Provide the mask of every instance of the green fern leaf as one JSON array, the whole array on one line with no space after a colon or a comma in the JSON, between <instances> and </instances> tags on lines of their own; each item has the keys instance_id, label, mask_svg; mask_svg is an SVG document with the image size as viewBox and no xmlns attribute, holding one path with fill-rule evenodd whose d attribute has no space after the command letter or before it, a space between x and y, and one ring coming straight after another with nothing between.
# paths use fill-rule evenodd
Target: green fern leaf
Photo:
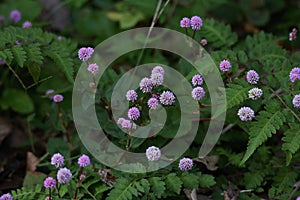
<instances>
[{"instance_id":1,"label":"green fern leaf","mask_svg":"<svg viewBox=\"0 0 300 200\"><path fill-rule=\"evenodd\" d=\"M26 57L26 53L23 48L23 47L20 46L20 45L16 45L11 48L11 49L13 53L15 59L18 65L22 68L23 68L24 64L25 60L26 62L27 55Z\"/></svg>"},{"instance_id":2,"label":"green fern leaf","mask_svg":"<svg viewBox=\"0 0 300 200\"><path fill-rule=\"evenodd\" d=\"M51 58L58 66L64 73L66 77L70 83L74 83L73 73L74 75L73 63L72 59L64 52L57 53L59 52L52 50L54 51L44 51L44 54Z\"/></svg>"},{"instance_id":3,"label":"green fern leaf","mask_svg":"<svg viewBox=\"0 0 300 200\"><path fill-rule=\"evenodd\" d=\"M172 173L167 175L165 180L166 186L169 192L170 191L175 192L175 193L180 194L181 188L183 183L179 177L174 173Z\"/></svg>"},{"instance_id":4,"label":"green fern leaf","mask_svg":"<svg viewBox=\"0 0 300 200\"><path fill-rule=\"evenodd\" d=\"M252 172L248 172L244 174L244 180L246 188L247 189L255 189L260 186L261 186L262 182L263 182L263 178L264 178L262 173L258 171L250 171Z\"/></svg>"},{"instance_id":5,"label":"green fern leaf","mask_svg":"<svg viewBox=\"0 0 300 200\"><path fill-rule=\"evenodd\" d=\"M268 102L268 105L266 105L266 111L263 111L259 112L259 114L256 118L257 121L250 124L249 140L247 149L245 154L240 164L244 164L259 146L263 143L277 131L283 124L286 120L285 114L284 113L288 112L287 110L283 110L283 112L280 108L280 104L278 101L274 100Z\"/></svg>"},{"instance_id":6,"label":"green fern leaf","mask_svg":"<svg viewBox=\"0 0 300 200\"><path fill-rule=\"evenodd\" d=\"M235 80L234 84L228 84L228 88L226 90L227 108L228 109L229 109L237 105L238 105L247 99L248 99L248 92L251 87L246 81L239 80Z\"/></svg>"},{"instance_id":7,"label":"green fern leaf","mask_svg":"<svg viewBox=\"0 0 300 200\"><path fill-rule=\"evenodd\" d=\"M43 63L43 59L40 46L39 44L30 44L30 45L24 48L26 52L27 56L27 59L29 63L36 63L41 64Z\"/></svg>"},{"instance_id":8,"label":"green fern leaf","mask_svg":"<svg viewBox=\"0 0 300 200\"><path fill-rule=\"evenodd\" d=\"M124 178L120 178L119 180L118 178L116 184L114 184L114 188L110 191L106 200L131 200L132 198L133 193L132 193L133 191L135 195L136 190L133 190L132 188L132 184L129 179Z\"/></svg>"},{"instance_id":9,"label":"green fern leaf","mask_svg":"<svg viewBox=\"0 0 300 200\"><path fill-rule=\"evenodd\" d=\"M230 26L219 22L217 22L213 19L204 19L203 24L202 30L201 31L207 40L209 44L216 48L225 47L229 47L236 43L237 41L237 34L232 32Z\"/></svg>"},{"instance_id":10,"label":"green fern leaf","mask_svg":"<svg viewBox=\"0 0 300 200\"><path fill-rule=\"evenodd\" d=\"M166 189L165 184L161 179L160 177L152 177L148 179L150 180L149 181L151 185L151 189L155 195L156 197L161 198L161 197Z\"/></svg>"},{"instance_id":11,"label":"green fern leaf","mask_svg":"<svg viewBox=\"0 0 300 200\"><path fill-rule=\"evenodd\" d=\"M216 184L216 183L213 176L208 174L202 174L199 179L199 185L202 187L210 187Z\"/></svg>"},{"instance_id":12,"label":"green fern leaf","mask_svg":"<svg viewBox=\"0 0 300 200\"><path fill-rule=\"evenodd\" d=\"M291 129L284 132L285 137L284 137L281 139L285 142L284 143L282 146L282 150L291 152L293 154L297 152L299 150L300 146L300 128L299 124L291 124Z\"/></svg>"},{"instance_id":13,"label":"green fern leaf","mask_svg":"<svg viewBox=\"0 0 300 200\"><path fill-rule=\"evenodd\" d=\"M184 187L190 189L198 188L199 184L199 176L195 174L185 172L185 173L182 174L181 177L180 177L183 182Z\"/></svg>"}]
</instances>

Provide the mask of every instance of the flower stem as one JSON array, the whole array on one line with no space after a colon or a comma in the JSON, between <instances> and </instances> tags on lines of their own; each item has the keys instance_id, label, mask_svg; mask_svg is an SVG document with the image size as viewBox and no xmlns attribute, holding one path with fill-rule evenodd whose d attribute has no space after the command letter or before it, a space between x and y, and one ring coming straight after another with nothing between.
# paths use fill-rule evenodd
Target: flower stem
<instances>
[{"instance_id":1,"label":"flower stem","mask_svg":"<svg viewBox=\"0 0 300 200\"><path fill-rule=\"evenodd\" d=\"M83 171L83 167L80 167L79 174L78 173L78 178L76 188L74 198L74 200L77 200L78 190L79 192L79 187L81 183L80 177Z\"/></svg>"}]
</instances>

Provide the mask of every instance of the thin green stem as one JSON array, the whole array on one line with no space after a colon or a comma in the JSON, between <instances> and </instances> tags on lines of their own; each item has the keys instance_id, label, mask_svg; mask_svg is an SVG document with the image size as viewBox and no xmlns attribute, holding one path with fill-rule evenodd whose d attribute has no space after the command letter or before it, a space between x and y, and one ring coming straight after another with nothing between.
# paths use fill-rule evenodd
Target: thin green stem
<instances>
[{"instance_id":1,"label":"thin green stem","mask_svg":"<svg viewBox=\"0 0 300 200\"><path fill-rule=\"evenodd\" d=\"M7 65L9 68L11 72L12 70L12 72L17 79L24 89L25 90L27 90L27 88L21 79L11 66L8 64Z\"/></svg>"},{"instance_id":2,"label":"thin green stem","mask_svg":"<svg viewBox=\"0 0 300 200\"><path fill-rule=\"evenodd\" d=\"M76 188L74 198L74 200L77 200L77 197L79 189L81 182L80 177L83 171L83 167L80 167L79 173L78 176Z\"/></svg>"}]
</instances>

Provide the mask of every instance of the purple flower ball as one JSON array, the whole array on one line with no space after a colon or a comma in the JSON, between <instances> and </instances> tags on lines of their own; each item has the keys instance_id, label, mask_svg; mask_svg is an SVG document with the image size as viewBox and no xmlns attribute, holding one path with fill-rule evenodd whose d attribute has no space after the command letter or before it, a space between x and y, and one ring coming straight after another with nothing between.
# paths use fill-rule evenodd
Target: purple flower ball
<instances>
[{"instance_id":1,"label":"purple flower ball","mask_svg":"<svg viewBox=\"0 0 300 200\"><path fill-rule=\"evenodd\" d=\"M126 94L126 99L129 101L133 102L137 100L138 96L138 94L133 90L128 90Z\"/></svg>"},{"instance_id":2,"label":"purple flower ball","mask_svg":"<svg viewBox=\"0 0 300 200\"><path fill-rule=\"evenodd\" d=\"M169 91L163 91L161 95L160 96L160 100L161 104L166 105L172 105L175 101L175 97L173 93Z\"/></svg>"},{"instance_id":3,"label":"purple flower ball","mask_svg":"<svg viewBox=\"0 0 300 200\"><path fill-rule=\"evenodd\" d=\"M22 43L17 40L15 42L16 45L21 45Z\"/></svg>"},{"instance_id":4,"label":"purple flower ball","mask_svg":"<svg viewBox=\"0 0 300 200\"><path fill-rule=\"evenodd\" d=\"M57 168L62 167L64 164L64 157L59 153L57 153L53 155L51 159L51 165L53 165Z\"/></svg>"},{"instance_id":5,"label":"purple flower ball","mask_svg":"<svg viewBox=\"0 0 300 200\"><path fill-rule=\"evenodd\" d=\"M55 179L51 177L47 177L44 181L44 187L47 188L51 188L49 189L54 188L56 187L56 180Z\"/></svg>"},{"instance_id":6,"label":"purple flower ball","mask_svg":"<svg viewBox=\"0 0 300 200\"><path fill-rule=\"evenodd\" d=\"M8 193L7 194L3 194L0 198L0 200L13 200L12 196Z\"/></svg>"},{"instance_id":7,"label":"purple flower ball","mask_svg":"<svg viewBox=\"0 0 300 200\"><path fill-rule=\"evenodd\" d=\"M295 28L293 28L292 32L289 33L289 40L291 41L296 40L297 36L297 34L298 30Z\"/></svg>"},{"instance_id":8,"label":"purple flower ball","mask_svg":"<svg viewBox=\"0 0 300 200\"><path fill-rule=\"evenodd\" d=\"M203 24L202 19L198 16L193 16L191 19L190 23L193 30L200 30Z\"/></svg>"},{"instance_id":9,"label":"purple flower ball","mask_svg":"<svg viewBox=\"0 0 300 200\"><path fill-rule=\"evenodd\" d=\"M29 21L25 21L22 26L22 28L28 28L32 27L32 23Z\"/></svg>"},{"instance_id":10,"label":"purple flower ball","mask_svg":"<svg viewBox=\"0 0 300 200\"><path fill-rule=\"evenodd\" d=\"M90 47L83 47L79 49L78 54L79 59L83 61L87 61L92 55L94 53L94 49Z\"/></svg>"},{"instance_id":11,"label":"purple flower ball","mask_svg":"<svg viewBox=\"0 0 300 200\"><path fill-rule=\"evenodd\" d=\"M228 70L232 67L229 60L223 60L222 62L221 60L219 67L221 71L225 72L230 71Z\"/></svg>"},{"instance_id":12,"label":"purple flower ball","mask_svg":"<svg viewBox=\"0 0 300 200\"><path fill-rule=\"evenodd\" d=\"M10 19L14 21L16 23L20 21L22 16L21 15L20 11L16 10L12 10L14 11L11 11L10 15Z\"/></svg>"},{"instance_id":13,"label":"purple flower ball","mask_svg":"<svg viewBox=\"0 0 300 200\"><path fill-rule=\"evenodd\" d=\"M52 97L54 98L52 98L55 103L58 103L63 101L64 97L60 94L57 94Z\"/></svg>"},{"instance_id":14,"label":"purple flower ball","mask_svg":"<svg viewBox=\"0 0 300 200\"><path fill-rule=\"evenodd\" d=\"M289 75L290 80L293 84L296 80L300 80L300 68L298 67L296 67L292 69Z\"/></svg>"},{"instance_id":15,"label":"purple flower ball","mask_svg":"<svg viewBox=\"0 0 300 200\"><path fill-rule=\"evenodd\" d=\"M131 121L126 119L124 119L121 124L120 124L122 128L127 129L134 129L135 131L136 128L136 124L135 123L131 123Z\"/></svg>"},{"instance_id":16,"label":"purple flower ball","mask_svg":"<svg viewBox=\"0 0 300 200\"><path fill-rule=\"evenodd\" d=\"M152 97L152 98L149 99L147 103L149 108L155 110L157 109L159 104L158 99Z\"/></svg>"},{"instance_id":17,"label":"purple flower ball","mask_svg":"<svg viewBox=\"0 0 300 200\"><path fill-rule=\"evenodd\" d=\"M300 196L298 196L296 200L300 200Z\"/></svg>"},{"instance_id":18,"label":"purple flower ball","mask_svg":"<svg viewBox=\"0 0 300 200\"><path fill-rule=\"evenodd\" d=\"M254 111L249 107L243 107L238 110L238 114L237 114L242 121L251 121L255 116Z\"/></svg>"},{"instance_id":19,"label":"purple flower ball","mask_svg":"<svg viewBox=\"0 0 300 200\"><path fill-rule=\"evenodd\" d=\"M200 42L201 45L204 46L207 44L207 40L206 39L202 39Z\"/></svg>"},{"instance_id":20,"label":"purple flower ball","mask_svg":"<svg viewBox=\"0 0 300 200\"><path fill-rule=\"evenodd\" d=\"M182 171L187 171L192 169L193 165L193 160L189 158L182 158L179 162L179 169Z\"/></svg>"},{"instance_id":21,"label":"purple flower ball","mask_svg":"<svg viewBox=\"0 0 300 200\"><path fill-rule=\"evenodd\" d=\"M189 28L191 25L191 20L189 18L185 17L180 21L180 27L185 28Z\"/></svg>"},{"instance_id":22,"label":"purple flower ball","mask_svg":"<svg viewBox=\"0 0 300 200\"><path fill-rule=\"evenodd\" d=\"M151 92L152 88L153 88L153 84L151 80L151 79L145 77L145 78L142 79L139 84L140 88L140 89L143 93L147 93Z\"/></svg>"},{"instance_id":23,"label":"purple flower ball","mask_svg":"<svg viewBox=\"0 0 300 200\"><path fill-rule=\"evenodd\" d=\"M151 79L153 86L158 86L163 84L163 80L164 80L163 74L159 73L152 73L151 75Z\"/></svg>"},{"instance_id":24,"label":"purple flower ball","mask_svg":"<svg viewBox=\"0 0 300 200\"><path fill-rule=\"evenodd\" d=\"M253 100L257 100L258 99L263 95L263 91L261 89L257 88L254 88L248 91L248 97Z\"/></svg>"},{"instance_id":25,"label":"purple flower ball","mask_svg":"<svg viewBox=\"0 0 300 200\"><path fill-rule=\"evenodd\" d=\"M121 125L125 119L126 118L120 118L117 120L117 124Z\"/></svg>"},{"instance_id":26,"label":"purple flower ball","mask_svg":"<svg viewBox=\"0 0 300 200\"><path fill-rule=\"evenodd\" d=\"M150 146L152 147L147 148L146 152L146 156L149 161L155 161L159 160L161 156L161 152L159 148L154 146Z\"/></svg>"},{"instance_id":27,"label":"purple flower ball","mask_svg":"<svg viewBox=\"0 0 300 200\"><path fill-rule=\"evenodd\" d=\"M192 81L193 86L196 86L204 84L203 83L203 79L201 75L197 74L193 76Z\"/></svg>"},{"instance_id":28,"label":"purple flower ball","mask_svg":"<svg viewBox=\"0 0 300 200\"><path fill-rule=\"evenodd\" d=\"M160 74L164 75L164 71L163 67L159 66L155 66L152 70L152 74L160 73Z\"/></svg>"},{"instance_id":29,"label":"purple flower ball","mask_svg":"<svg viewBox=\"0 0 300 200\"><path fill-rule=\"evenodd\" d=\"M91 64L90 63L87 69L90 73L95 74L99 71L99 66L95 63Z\"/></svg>"},{"instance_id":30,"label":"purple flower ball","mask_svg":"<svg viewBox=\"0 0 300 200\"><path fill-rule=\"evenodd\" d=\"M83 155L79 157L78 162L79 166L81 167L85 167L89 165L90 165L90 158L86 155L83 154Z\"/></svg>"},{"instance_id":31,"label":"purple flower ball","mask_svg":"<svg viewBox=\"0 0 300 200\"><path fill-rule=\"evenodd\" d=\"M2 65L6 64L5 60L1 60L0 58L0 65Z\"/></svg>"},{"instance_id":32,"label":"purple flower ball","mask_svg":"<svg viewBox=\"0 0 300 200\"><path fill-rule=\"evenodd\" d=\"M70 170L66 168L60 168L58 172L57 173L57 179L59 183L64 184L68 184L72 178L72 174Z\"/></svg>"},{"instance_id":33,"label":"purple flower ball","mask_svg":"<svg viewBox=\"0 0 300 200\"><path fill-rule=\"evenodd\" d=\"M192 91L192 93L191 93L194 100L199 101L205 96L205 92L203 88L199 86L199 87L194 88Z\"/></svg>"},{"instance_id":34,"label":"purple flower ball","mask_svg":"<svg viewBox=\"0 0 300 200\"><path fill-rule=\"evenodd\" d=\"M129 109L128 112L128 118L132 120L137 120L140 116L140 112L138 108L134 107L133 107Z\"/></svg>"},{"instance_id":35,"label":"purple flower ball","mask_svg":"<svg viewBox=\"0 0 300 200\"><path fill-rule=\"evenodd\" d=\"M259 80L260 77L259 77L258 73L254 70L249 70L247 73L246 78L248 83L253 84L257 84Z\"/></svg>"},{"instance_id":36,"label":"purple flower ball","mask_svg":"<svg viewBox=\"0 0 300 200\"><path fill-rule=\"evenodd\" d=\"M293 104L295 108L300 108L300 94L296 94L298 95L295 95L292 101Z\"/></svg>"}]
</instances>

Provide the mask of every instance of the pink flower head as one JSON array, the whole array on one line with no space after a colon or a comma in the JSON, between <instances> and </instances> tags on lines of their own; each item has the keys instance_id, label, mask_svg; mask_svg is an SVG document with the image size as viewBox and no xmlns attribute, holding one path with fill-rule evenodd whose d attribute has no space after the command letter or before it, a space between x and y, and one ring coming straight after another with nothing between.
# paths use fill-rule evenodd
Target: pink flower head
<instances>
[{"instance_id":1,"label":"pink flower head","mask_svg":"<svg viewBox=\"0 0 300 200\"><path fill-rule=\"evenodd\" d=\"M54 93L54 90L52 89L50 89L46 91L45 94L45 95L49 97L49 99L53 99L53 95L50 95Z\"/></svg>"},{"instance_id":2,"label":"pink flower head","mask_svg":"<svg viewBox=\"0 0 300 200\"><path fill-rule=\"evenodd\" d=\"M243 107L238 110L238 114L237 114L242 121L251 121L255 116L255 114L253 110L249 107Z\"/></svg>"},{"instance_id":3,"label":"pink flower head","mask_svg":"<svg viewBox=\"0 0 300 200\"><path fill-rule=\"evenodd\" d=\"M68 184L72 178L72 174L70 170L66 168L60 168L58 172L57 173L57 179L59 183L64 184Z\"/></svg>"},{"instance_id":4,"label":"pink flower head","mask_svg":"<svg viewBox=\"0 0 300 200\"><path fill-rule=\"evenodd\" d=\"M79 59L83 61L87 61L92 55L94 53L94 49L90 47L83 47L79 49L78 54Z\"/></svg>"},{"instance_id":5,"label":"pink flower head","mask_svg":"<svg viewBox=\"0 0 300 200\"><path fill-rule=\"evenodd\" d=\"M179 162L179 169L182 171L187 171L192 169L193 165L193 160L189 158L182 158Z\"/></svg>"},{"instance_id":6,"label":"pink flower head","mask_svg":"<svg viewBox=\"0 0 300 200\"><path fill-rule=\"evenodd\" d=\"M99 66L95 63L91 64L90 63L87 69L90 73L95 74L99 71Z\"/></svg>"},{"instance_id":7,"label":"pink flower head","mask_svg":"<svg viewBox=\"0 0 300 200\"><path fill-rule=\"evenodd\" d=\"M16 23L20 21L22 16L21 15L20 11L16 10L12 10L14 11L11 11L10 15L10 19L14 21Z\"/></svg>"},{"instance_id":8,"label":"pink flower head","mask_svg":"<svg viewBox=\"0 0 300 200\"><path fill-rule=\"evenodd\" d=\"M158 108L159 103L157 98L153 98L153 97L149 99L147 103L149 108L155 110Z\"/></svg>"},{"instance_id":9,"label":"pink flower head","mask_svg":"<svg viewBox=\"0 0 300 200\"><path fill-rule=\"evenodd\" d=\"M140 89L143 93L147 93L151 92L152 88L153 88L153 84L151 80L151 79L145 77L145 78L142 79L139 84L140 88Z\"/></svg>"},{"instance_id":10,"label":"pink flower head","mask_svg":"<svg viewBox=\"0 0 300 200\"><path fill-rule=\"evenodd\" d=\"M128 112L128 118L132 120L137 120L140 116L140 112L138 108L137 107L133 107L129 109Z\"/></svg>"},{"instance_id":11,"label":"pink flower head","mask_svg":"<svg viewBox=\"0 0 300 200\"><path fill-rule=\"evenodd\" d=\"M53 96L53 101L56 103L62 102L64 98L61 94L57 94Z\"/></svg>"},{"instance_id":12,"label":"pink flower head","mask_svg":"<svg viewBox=\"0 0 300 200\"><path fill-rule=\"evenodd\" d=\"M199 101L205 96L205 92L203 88L199 86L195 88L192 90L192 95L193 99L197 100L195 101Z\"/></svg>"},{"instance_id":13,"label":"pink flower head","mask_svg":"<svg viewBox=\"0 0 300 200\"><path fill-rule=\"evenodd\" d=\"M292 101L293 104L295 108L300 108L300 94L296 94L298 95L295 95Z\"/></svg>"},{"instance_id":14,"label":"pink flower head","mask_svg":"<svg viewBox=\"0 0 300 200\"><path fill-rule=\"evenodd\" d=\"M298 30L295 28L293 28L292 32L289 33L289 40L291 41L296 40L297 36L297 34Z\"/></svg>"},{"instance_id":15,"label":"pink flower head","mask_svg":"<svg viewBox=\"0 0 300 200\"><path fill-rule=\"evenodd\" d=\"M161 104L166 105L173 105L171 104L175 103L175 97L173 93L169 91L163 91L161 95L160 96L160 100Z\"/></svg>"},{"instance_id":16,"label":"pink flower head","mask_svg":"<svg viewBox=\"0 0 300 200\"><path fill-rule=\"evenodd\" d=\"M231 67L231 65L229 61L230 60L224 60L220 62L220 66L219 66L221 71L226 72L227 70L228 72Z\"/></svg>"},{"instance_id":17,"label":"pink flower head","mask_svg":"<svg viewBox=\"0 0 300 200\"><path fill-rule=\"evenodd\" d=\"M136 128L136 124L135 123L131 123L131 121L123 118L122 123L120 124L122 128L127 129L131 129L135 130Z\"/></svg>"},{"instance_id":18,"label":"pink flower head","mask_svg":"<svg viewBox=\"0 0 300 200\"><path fill-rule=\"evenodd\" d=\"M44 187L47 188L55 188L56 186L56 180L55 179L51 177L47 177L44 181Z\"/></svg>"},{"instance_id":19,"label":"pink flower head","mask_svg":"<svg viewBox=\"0 0 300 200\"><path fill-rule=\"evenodd\" d=\"M155 66L152 70L152 74L160 73L160 74L164 75L164 71L163 67L159 66Z\"/></svg>"},{"instance_id":20,"label":"pink flower head","mask_svg":"<svg viewBox=\"0 0 300 200\"><path fill-rule=\"evenodd\" d=\"M246 78L248 83L253 84L253 85L258 83L260 77L259 77L258 73L254 70L249 70L247 73Z\"/></svg>"},{"instance_id":21,"label":"pink flower head","mask_svg":"<svg viewBox=\"0 0 300 200\"><path fill-rule=\"evenodd\" d=\"M159 160L159 159L161 156L161 152L159 148L154 146L150 146L152 147L147 148L146 152L146 156L149 161L155 161Z\"/></svg>"},{"instance_id":22,"label":"pink flower head","mask_svg":"<svg viewBox=\"0 0 300 200\"><path fill-rule=\"evenodd\" d=\"M206 39L202 39L200 42L202 46L205 46L207 44L207 40Z\"/></svg>"},{"instance_id":23,"label":"pink flower head","mask_svg":"<svg viewBox=\"0 0 300 200\"><path fill-rule=\"evenodd\" d=\"M59 153L54 154L51 158L51 165L53 165L57 168L62 167L64 164L64 157Z\"/></svg>"},{"instance_id":24,"label":"pink flower head","mask_svg":"<svg viewBox=\"0 0 300 200\"><path fill-rule=\"evenodd\" d=\"M86 155L82 155L80 158L79 156L78 163L80 167L85 167L89 165L90 165L90 158Z\"/></svg>"},{"instance_id":25,"label":"pink flower head","mask_svg":"<svg viewBox=\"0 0 300 200\"><path fill-rule=\"evenodd\" d=\"M296 67L292 69L289 75L290 79L290 80L292 83L296 81L297 79L300 80L300 68Z\"/></svg>"},{"instance_id":26,"label":"pink flower head","mask_svg":"<svg viewBox=\"0 0 300 200\"><path fill-rule=\"evenodd\" d=\"M180 21L180 27L185 28L189 28L191 25L191 20L189 18L185 17Z\"/></svg>"},{"instance_id":27,"label":"pink flower head","mask_svg":"<svg viewBox=\"0 0 300 200\"><path fill-rule=\"evenodd\" d=\"M8 193L7 194L3 194L0 198L0 200L13 200L12 196Z\"/></svg>"},{"instance_id":28,"label":"pink flower head","mask_svg":"<svg viewBox=\"0 0 300 200\"><path fill-rule=\"evenodd\" d=\"M32 27L32 23L29 21L25 21L22 26L22 28L28 28Z\"/></svg>"},{"instance_id":29,"label":"pink flower head","mask_svg":"<svg viewBox=\"0 0 300 200\"><path fill-rule=\"evenodd\" d=\"M203 83L203 79L201 75L197 74L193 76L192 81L193 86L202 85Z\"/></svg>"},{"instance_id":30,"label":"pink flower head","mask_svg":"<svg viewBox=\"0 0 300 200\"><path fill-rule=\"evenodd\" d=\"M152 73L151 75L151 79L153 86L158 86L163 84L163 82L164 78L162 73Z\"/></svg>"},{"instance_id":31,"label":"pink flower head","mask_svg":"<svg viewBox=\"0 0 300 200\"><path fill-rule=\"evenodd\" d=\"M203 24L202 19L198 16L193 16L191 19L191 26L193 30L200 30Z\"/></svg>"},{"instance_id":32,"label":"pink flower head","mask_svg":"<svg viewBox=\"0 0 300 200\"><path fill-rule=\"evenodd\" d=\"M132 102L136 101L138 97L137 93L133 90L128 90L126 94L126 98L127 100Z\"/></svg>"}]
</instances>

